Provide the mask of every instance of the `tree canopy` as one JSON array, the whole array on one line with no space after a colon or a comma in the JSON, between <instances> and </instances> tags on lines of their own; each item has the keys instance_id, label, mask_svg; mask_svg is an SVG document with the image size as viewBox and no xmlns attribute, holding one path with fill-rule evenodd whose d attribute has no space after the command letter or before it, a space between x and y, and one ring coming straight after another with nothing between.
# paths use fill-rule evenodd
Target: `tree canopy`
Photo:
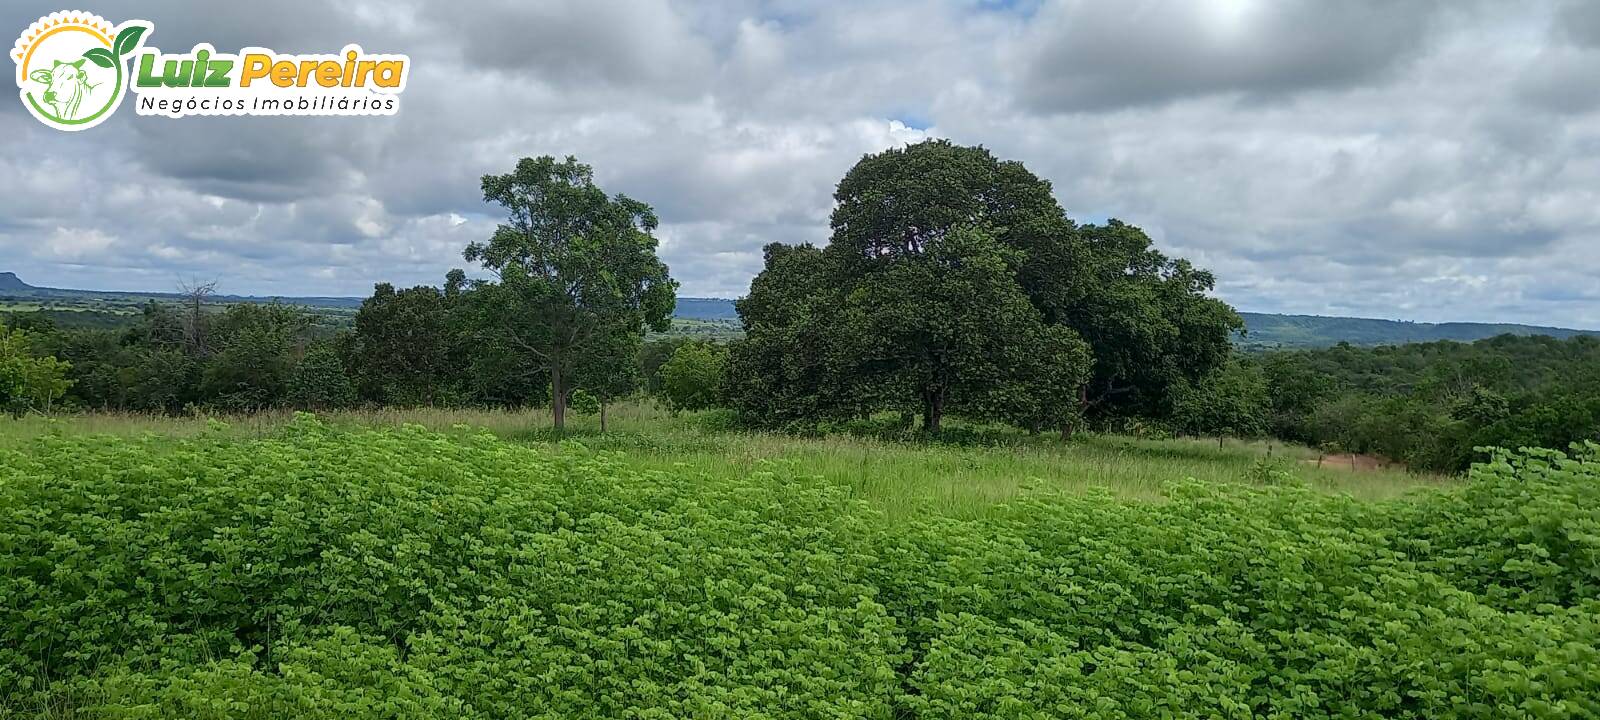
<instances>
[{"instance_id":1,"label":"tree canopy","mask_svg":"<svg viewBox=\"0 0 1600 720\"><path fill-rule=\"evenodd\" d=\"M1214 284L1210 274L1159 253L1142 231L1114 220L1104 227L1075 225L1056 201L1049 184L1015 161L1001 161L984 149L933 140L866 156L839 182L830 243L824 248L767 246L765 267L738 306L747 336L733 351L730 396L736 407L759 422L784 424L888 410L922 413L924 429L937 430L945 410L1069 432L1082 413L1170 413L1174 384L1203 377L1227 360L1230 334L1242 324L1230 307L1206 295Z\"/></svg>"},{"instance_id":2,"label":"tree canopy","mask_svg":"<svg viewBox=\"0 0 1600 720\"><path fill-rule=\"evenodd\" d=\"M521 159L510 174L485 176L481 184L485 201L499 205L508 215L489 240L468 245L463 256L497 275L497 281L481 283L469 295L479 339L528 368L544 372L548 376L555 427L563 427L566 404L577 369L598 362L596 355L614 351L619 336L641 336L646 328L666 330L674 306L676 285L656 253L656 217L650 206L621 194L609 196L594 183L592 169L570 157L561 162L549 156Z\"/></svg>"}]
</instances>

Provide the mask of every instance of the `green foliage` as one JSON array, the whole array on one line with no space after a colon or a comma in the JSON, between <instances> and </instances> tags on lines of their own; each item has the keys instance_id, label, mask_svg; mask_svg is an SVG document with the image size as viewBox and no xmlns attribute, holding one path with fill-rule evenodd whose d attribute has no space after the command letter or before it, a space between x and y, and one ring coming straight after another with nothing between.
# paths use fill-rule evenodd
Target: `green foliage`
<instances>
[{"instance_id":1,"label":"green foliage","mask_svg":"<svg viewBox=\"0 0 1600 720\"><path fill-rule=\"evenodd\" d=\"M338 350L333 343L320 343L308 349L295 368L289 382L287 404L297 408L318 410L348 408L357 403L357 392Z\"/></svg>"},{"instance_id":2,"label":"green foliage","mask_svg":"<svg viewBox=\"0 0 1600 720\"><path fill-rule=\"evenodd\" d=\"M694 411L709 409L720 403L727 361L727 351L721 346L703 342L688 342L680 346L661 368L662 387L661 396L672 409L679 411L683 410Z\"/></svg>"},{"instance_id":3,"label":"green foliage","mask_svg":"<svg viewBox=\"0 0 1600 720\"><path fill-rule=\"evenodd\" d=\"M1329 445L1345 451L1383 455L1418 469L1459 472L1484 456L1474 449L1483 446L1560 448L1574 442L1600 439L1600 339L1584 336L1561 340L1544 337L1503 336L1470 344L1447 342L1371 348L1342 345L1324 350L1270 353L1249 358L1266 373L1272 406L1271 431L1278 436L1308 444Z\"/></svg>"},{"instance_id":4,"label":"green foliage","mask_svg":"<svg viewBox=\"0 0 1600 720\"><path fill-rule=\"evenodd\" d=\"M1034 430L1049 426L1069 433L1085 413L1110 417L1153 416L1170 410L1173 388L1199 379L1223 363L1231 350L1229 334L1243 326L1229 306L1206 296L1215 282L1210 274L1156 252L1142 230L1114 221L1103 227L1073 225L1046 183L1015 161L1000 161L985 149L931 141L866 156L840 181L827 248L768 246L765 267L738 308L747 336L735 346L730 397L736 408L757 425L784 426L839 420L883 410L922 414L924 429L936 432L946 411L977 418L1009 420Z\"/></svg>"},{"instance_id":5,"label":"green foliage","mask_svg":"<svg viewBox=\"0 0 1600 720\"><path fill-rule=\"evenodd\" d=\"M1600 472L1600 445L1591 442L1576 447L1571 454L1535 449L1518 452L1495 450L1489 462L1474 469L1474 481L1461 492L1443 496L1430 503L1400 508L1406 546L1424 565L1498 608L1539 614L1552 607L1586 606L1593 612L1600 597Z\"/></svg>"},{"instance_id":6,"label":"green foliage","mask_svg":"<svg viewBox=\"0 0 1600 720\"><path fill-rule=\"evenodd\" d=\"M215 400L216 405L235 410L252 410L280 406L285 400L310 319L296 309L280 305L241 305L230 306L218 324L217 333L220 337L215 355L207 359L201 382L201 391Z\"/></svg>"},{"instance_id":7,"label":"green foliage","mask_svg":"<svg viewBox=\"0 0 1600 720\"><path fill-rule=\"evenodd\" d=\"M1257 366L1239 361L1231 361L1194 383L1184 382L1174 389L1171 422L1177 432L1194 435L1255 437L1267 432L1269 404L1268 384L1261 369Z\"/></svg>"},{"instance_id":8,"label":"green foliage","mask_svg":"<svg viewBox=\"0 0 1600 720\"><path fill-rule=\"evenodd\" d=\"M727 377L729 402L746 422L773 428L814 424L818 419L841 418L859 410L849 375L838 370L850 361L848 351L835 329L841 325L841 307L836 288L829 289L829 265L821 250L810 245L787 246L775 242L764 247L765 269L752 280L750 292L736 304L747 336L731 345Z\"/></svg>"},{"instance_id":9,"label":"green foliage","mask_svg":"<svg viewBox=\"0 0 1600 720\"><path fill-rule=\"evenodd\" d=\"M573 391L569 397L568 407L571 412L580 415L592 415L598 413L600 409L600 400L593 394L581 388Z\"/></svg>"},{"instance_id":10,"label":"green foliage","mask_svg":"<svg viewBox=\"0 0 1600 720\"><path fill-rule=\"evenodd\" d=\"M1600 713L1600 543L1600 468L1593 446L1572 457L1546 451L1506 455L1476 470L1467 487L1401 501L1365 503L1320 495L1261 470L1257 488L1178 483L1156 504L1035 490L969 520L922 514L892 525L853 497L852 488L784 472L714 478L634 469L573 444L546 451L475 435L445 437L414 428L336 432L304 416L273 437L238 441L210 435L188 440L46 437L0 458L0 711L93 717L646 717L893 718L1006 717L1582 718Z\"/></svg>"},{"instance_id":11,"label":"green foliage","mask_svg":"<svg viewBox=\"0 0 1600 720\"><path fill-rule=\"evenodd\" d=\"M36 335L34 343L40 355L60 358L70 387L61 399L66 406L83 409L122 410L174 414L195 406L240 411L278 407L286 403L296 366L318 332L312 318L297 308L277 304L247 303L225 307L201 306L200 311L151 302L143 306L134 323L120 330L66 329Z\"/></svg>"},{"instance_id":12,"label":"green foliage","mask_svg":"<svg viewBox=\"0 0 1600 720\"><path fill-rule=\"evenodd\" d=\"M19 415L30 411L48 413L59 399L63 397L72 384L68 377L70 364L49 356L40 357L35 354L28 333L0 325L0 410Z\"/></svg>"},{"instance_id":13,"label":"green foliage","mask_svg":"<svg viewBox=\"0 0 1600 720\"><path fill-rule=\"evenodd\" d=\"M562 428L567 397L586 367L601 358L614 358L619 343L631 337L634 347L646 328L664 332L669 327L677 286L656 254L656 217L650 206L621 194L610 197L594 183L592 169L570 157L561 162L549 156L521 159L512 173L482 177L483 199L499 205L508 215L489 241L470 244L463 255L470 262L479 262L499 277L497 283L480 283L469 295L478 340L524 368L549 374L555 428ZM611 396L621 375L590 371L591 392Z\"/></svg>"},{"instance_id":14,"label":"green foliage","mask_svg":"<svg viewBox=\"0 0 1600 720\"><path fill-rule=\"evenodd\" d=\"M706 714L857 717L881 715L882 700L894 691L897 636L864 579L869 557L836 549L858 545L869 520L839 490L811 482L781 485L762 475L711 489L681 477L622 470L613 460L577 449L555 455L480 437L453 440L414 429L341 435L305 419L279 438L260 442L49 440L0 464L0 686L13 706L40 708L50 697L96 715L141 716L191 708L279 716L295 712L301 697L324 700L356 717L392 716L403 709L448 710L458 717L680 717Z\"/></svg>"},{"instance_id":15,"label":"green foliage","mask_svg":"<svg viewBox=\"0 0 1600 720\"><path fill-rule=\"evenodd\" d=\"M643 343L640 335L629 332L613 332L594 339L585 350L573 372L571 383L575 389L572 398L580 391L592 398L595 407L630 396L638 390L640 383L640 357Z\"/></svg>"},{"instance_id":16,"label":"green foliage","mask_svg":"<svg viewBox=\"0 0 1600 720\"><path fill-rule=\"evenodd\" d=\"M662 381L660 369L678 348L689 342L689 337L672 337L647 340L641 344L638 360L639 364L639 373L644 392L654 396L660 392Z\"/></svg>"},{"instance_id":17,"label":"green foliage","mask_svg":"<svg viewBox=\"0 0 1600 720\"><path fill-rule=\"evenodd\" d=\"M461 350L463 335L458 319L456 298L432 287L421 286L397 291L388 282L376 285L372 296L364 301L354 320L354 341L350 349L352 367L357 369L357 384L361 398L385 404L408 405L444 403L461 393L467 369Z\"/></svg>"},{"instance_id":18,"label":"green foliage","mask_svg":"<svg viewBox=\"0 0 1600 720\"><path fill-rule=\"evenodd\" d=\"M1085 394L1088 413L1118 417L1163 417L1172 407L1172 395L1183 384L1196 382L1224 364L1232 352L1230 337L1244 325L1230 306L1205 294L1214 288L1214 277L1207 271L1196 269L1186 260L1169 258L1155 249L1150 238L1140 229L1113 219L1103 226L1089 225L1077 228L1087 268L1080 287L1052 295L1048 300L1059 318L1083 337L1095 351L1094 373Z\"/></svg>"}]
</instances>

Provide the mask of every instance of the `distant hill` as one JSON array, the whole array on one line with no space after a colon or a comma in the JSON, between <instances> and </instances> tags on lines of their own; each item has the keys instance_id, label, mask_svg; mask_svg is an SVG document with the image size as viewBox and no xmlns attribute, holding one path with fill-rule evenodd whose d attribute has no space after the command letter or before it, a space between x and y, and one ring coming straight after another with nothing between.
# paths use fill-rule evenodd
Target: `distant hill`
<instances>
[{"instance_id":1,"label":"distant hill","mask_svg":"<svg viewBox=\"0 0 1600 720\"><path fill-rule=\"evenodd\" d=\"M1376 319L1254 313L1241 313L1248 329L1244 336L1235 338L1236 345L1249 350L1328 347L1341 342L1365 346L1448 340L1468 342L1504 334L1537 335L1565 338L1577 335L1600 335L1600 331L1496 323L1421 323ZM138 305L150 299L169 301L180 297L175 293L100 291L34 287L11 272L0 272L0 312L48 304L51 311L92 311L132 314ZM738 317L733 299L679 297L675 317L704 324L685 326L691 334L738 333ZM348 317L364 300L358 297L315 297L215 295L210 300L216 304L281 302L287 304L319 309L328 315Z\"/></svg>"},{"instance_id":2,"label":"distant hill","mask_svg":"<svg viewBox=\"0 0 1600 720\"><path fill-rule=\"evenodd\" d=\"M107 291L40 287L27 284L11 272L2 272L0 276L0 299L21 299L59 301L86 300L142 302L147 299L172 300L182 296L176 292ZM239 303L260 303L281 302L292 305L321 308L359 308L363 298L306 296L302 297L229 295L218 294L210 297L211 302L224 304Z\"/></svg>"},{"instance_id":3,"label":"distant hill","mask_svg":"<svg viewBox=\"0 0 1600 720\"><path fill-rule=\"evenodd\" d=\"M1600 335L1599 331L1497 323L1423 323L1377 319L1253 313L1241 313L1247 328L1245 335L1236 339L1237 344L1248 349L1328 347L1343 342L1359 346L1390 345L1447 340L1469 342L1505 334L1524 336L1537 335L1564 338L1580 335Z\"/></svg>"},{"instance_id":4,"label":"distant hill","mask_svg":"<svg viewBox=\"0 0 1600 720\"><path fill-rule=\"evenodd\" d=\"M678 297L674 317L699 320L737 320L738 316L733 300L710 298Z\"/></svg>"},{"instance_id":5,"label":"distant hill","mask_svg":"<svg viewBox=\"0 0 1600 720\"><path fill-rule=\"evenodd\" d=\"M14 293L30 291L36 289L25 283L13 273L9 272L4 272L0 274L0 293Z\"/></svg>"}]
</instances>

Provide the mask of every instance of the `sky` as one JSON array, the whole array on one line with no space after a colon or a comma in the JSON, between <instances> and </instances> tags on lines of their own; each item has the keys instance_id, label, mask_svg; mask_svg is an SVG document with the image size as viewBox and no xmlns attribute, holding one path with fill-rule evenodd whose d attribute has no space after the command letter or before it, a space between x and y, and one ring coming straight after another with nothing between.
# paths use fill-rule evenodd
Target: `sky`
<instances>
[{"instance_id":1,"label":"sky","mask_svg":"<svg viewBox=\"0 0 1600 720\"><path fill-rule=\"evenodd\" d=\"M411 76L394 117L147 117L134 114L130 100L100 127L64 134L34 121L16 99L0 101L0 268L39 286L156 291L213 279L225 294L368 295L374 283L439 284L469 242L488 238L500 217L481 197L480 177L509 171L520 156L572 155L593 166L600 186L651 203L660 218L661 253L686 296L740 297L770 241L826 243L834 185L862 155L933 137L986 147L1048 179L1069 215L1082 223L1117 218L1144 228L1163 250L1215 271L1218 295L1241 310L1440 321L1489 321L1600 328L1600 2L1448 0L985 0L709 0L282 0L270 3L80 2L71 7L12 0L0 7L0 30L19 33L42 14L69 8L155 23L145 45L179 53L204 40L227 52L253 45L285 52L334 52L347 43L412 58Z\"/></svg>"}]
</instances>

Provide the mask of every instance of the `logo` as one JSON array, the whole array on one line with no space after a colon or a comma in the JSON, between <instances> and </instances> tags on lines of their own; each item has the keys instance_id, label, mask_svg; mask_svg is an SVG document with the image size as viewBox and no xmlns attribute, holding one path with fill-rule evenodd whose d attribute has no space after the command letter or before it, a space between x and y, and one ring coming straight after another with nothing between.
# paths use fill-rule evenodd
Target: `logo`
<instances>
[{"instance_id":1,"label":"logo","mask_svg":"<svg viewBox=\"0 0 1600 720\"><path fill-rule=\"evenodd\" d=\"M411 63L406 55L365 53L359 45L347 45L336 54L281 54L265 48L247 47L235 53L220 52L208 42L195 45L188 53L167 54L154 47L141 47L155 25L145 20L129 20L115 27L101 17L80 11L62 11L40 18L20 36L13 51L22 101L38 120L58 129L73 131L93 127L112 113L130 88L136 95L136 114L177 118L192 115L393 115L398 109L398 96L405 88Z\"/></svg>"},{"instance_id":2,"label":"logo","mask_svg":"<svg viewBox=\"0 0 1600 720\"><path fill-rule=\"evenodd\" d=\"M130 20L114 27L101 17L89 13L73 11L52 13L34 22L16 41L12 54L17 66L17 81L22 101L32 115L43 123L61 130L74 131L90 128L105 120L119 105L129 84L128 61L139 47L152 24L142 20Z\"/></svg>"}]
</instances>

